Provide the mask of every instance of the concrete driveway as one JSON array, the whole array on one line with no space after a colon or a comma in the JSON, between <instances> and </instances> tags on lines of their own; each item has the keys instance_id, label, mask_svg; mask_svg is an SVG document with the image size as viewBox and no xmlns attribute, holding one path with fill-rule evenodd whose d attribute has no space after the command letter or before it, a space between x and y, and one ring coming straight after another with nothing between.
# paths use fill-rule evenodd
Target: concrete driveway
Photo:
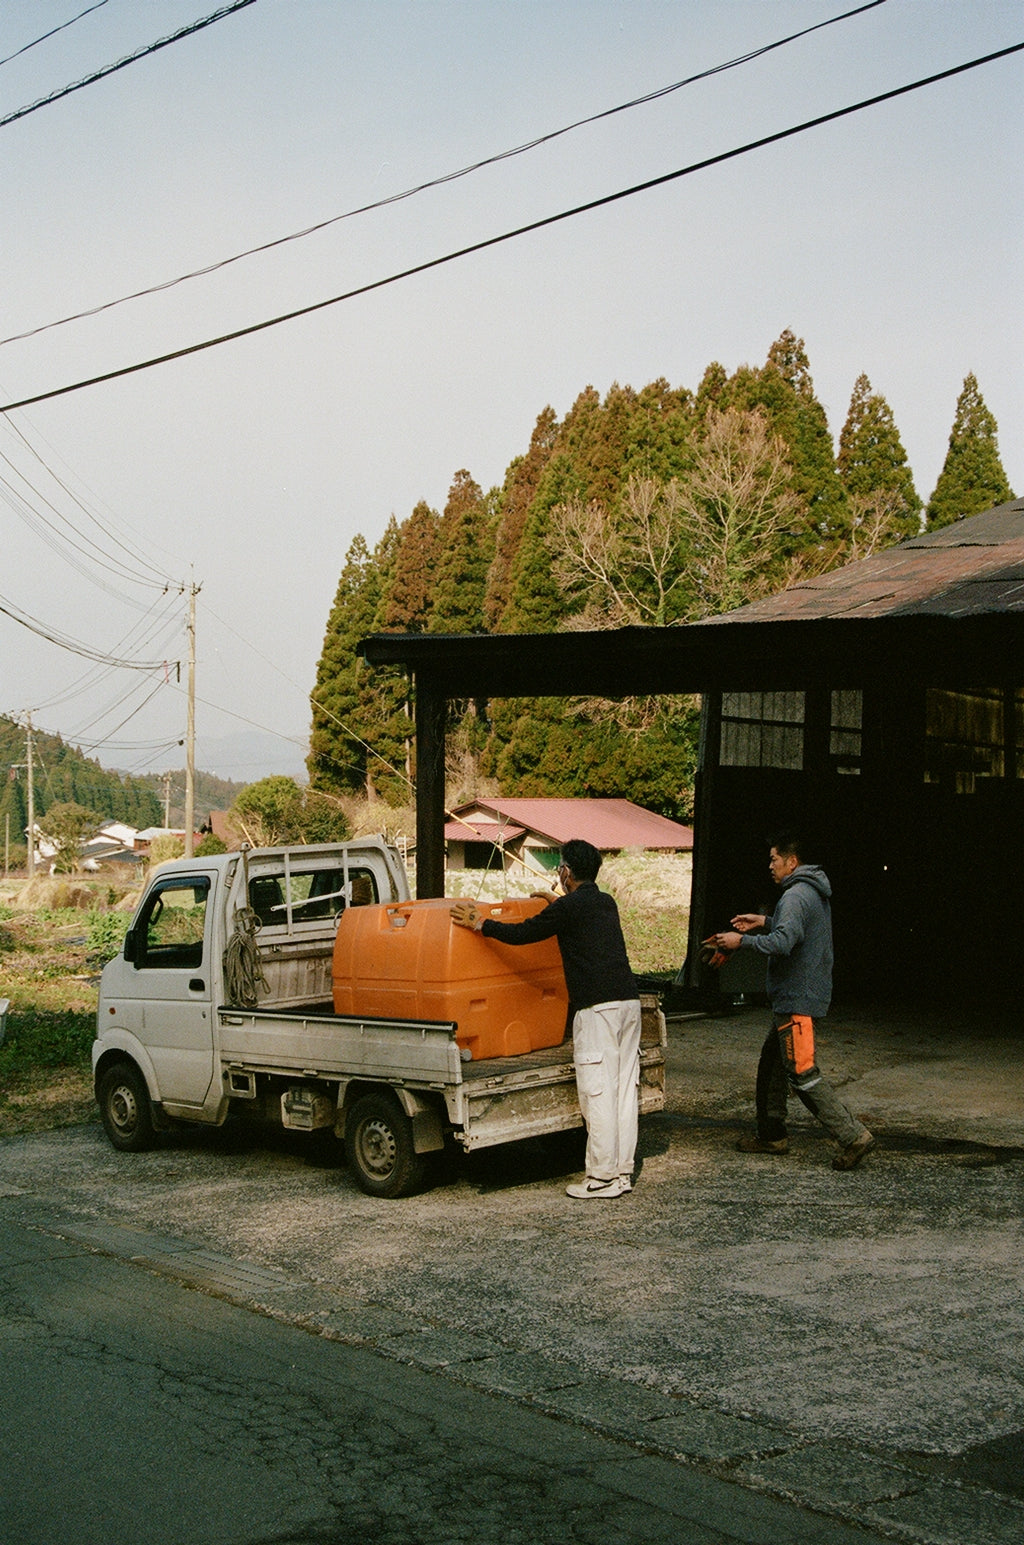
<instances>
[{"instance_id":1,"label":"concrete driveway","mask_svg":"<svg viewBox=\"0 0 1024 1545\"><path fill-rule=\"evenodd\" d=\"M301 1140L242 1127L176 1135L150 1155L114 1154L97 1124L2 1144L0 1190L8 1214L29 1221L43 1205L51 1231L310 1329L533 1408L814 1511L900 1539L966 1545L1018 1545L1024 1534L1024 1294L1021 1286L1024 1137L1018 1040L1005 1025L838 1011L820 1035L820 1065L879 1136L879 1148L851 1175L831 1171L829 1142L798 1107L786 1159L741 1156L733 1144L751 1120L753 1075L765 1014L747 1009L725 1019L676 1020L670 1028L668 1109L644 1122L637 1189L615 1202L575 1203L564 1195L565 1180L579 1169L580 1144L563 1139L486 1152L454 1163L431 1192L395 1203L359 1193L344 1170L312 1157Z\"/></svg>"}]
</instances>

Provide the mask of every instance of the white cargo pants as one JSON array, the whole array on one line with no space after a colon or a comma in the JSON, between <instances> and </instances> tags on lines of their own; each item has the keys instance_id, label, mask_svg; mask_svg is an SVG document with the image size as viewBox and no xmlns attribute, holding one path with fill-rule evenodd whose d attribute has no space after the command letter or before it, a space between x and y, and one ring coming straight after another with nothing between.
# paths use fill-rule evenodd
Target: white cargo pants
<instances>
[{"instance_id":1,"label":"white cargo pants","mask_svg":"<svg viewBox=\"0 0 1024 1545\"><path fill-rule=\"evenodd\" d=\"M641 1006L639 1000L623 1000L599 1004L577 1011L573 1021L574 1060L580 1109L587 1129L586 1174L590 1179L607 1180L632 1174L637 1138L640 1061Z\"/></svg>"}]
</instances>

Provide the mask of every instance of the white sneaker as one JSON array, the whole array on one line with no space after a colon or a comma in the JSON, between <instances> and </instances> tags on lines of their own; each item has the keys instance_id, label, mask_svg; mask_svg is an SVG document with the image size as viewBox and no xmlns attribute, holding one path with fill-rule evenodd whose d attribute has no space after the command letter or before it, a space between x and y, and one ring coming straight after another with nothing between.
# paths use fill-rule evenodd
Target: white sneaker
<instances>
[{"instance_id":1,"label":"white sneaker","mask_svg":"<svg viewBox=\"0 0 1024 1545\"><path fill-rule=\"evenodd\" d=\"M624 1174L619 1177L620 1184L622 1193L627 1193L633 1190L630 1174Z\"/></svg>"},{"instance_id":2,"label":"white sneaker","mask_svg":"<svg viewBox=\"0 0 1024 1545\"><path fill-rule=\"evenodd\" d=\"M616 1198L629 1188L628 1183L624 1185L621 1177L613 1177L612 1179L602 1180L594 1178L587 1178L583 1182L570 1185L566 1188L566 1195L577 1199Z\"/></svg>"}]
</instances>

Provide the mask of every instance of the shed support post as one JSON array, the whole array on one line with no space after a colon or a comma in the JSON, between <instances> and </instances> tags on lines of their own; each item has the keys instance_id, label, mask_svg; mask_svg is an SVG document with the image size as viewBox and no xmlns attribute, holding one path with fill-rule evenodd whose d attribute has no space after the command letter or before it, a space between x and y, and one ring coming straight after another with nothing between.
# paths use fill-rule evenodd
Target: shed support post
<instances>
[{"instance_id":1,"label":"shed support post","mask_svg":"<svg viewBox=\"0 0 1024 1545\"><path fill-rule=\"evenodd\" d=\"M415 716L417 758L416 779L417 897L421 899L444 896L444 852L446 696L419 678L416 683Z\"/></svg>"},{"instance_id":2,"label":"shed support post","mask_svg":"<svg viewBox=\"0 0 1024 1545\"><path fill-rule=\"evenodd\" d=\"M721 752L722 692L718 689L702 693L698 761L695 778L694 841L690 910L685 985L692 988L699 987L706 972L702 970L699 951L707 926L708 889L713 858L712 842L717 814L717 773Z\"/></svg>"}]
</instances>

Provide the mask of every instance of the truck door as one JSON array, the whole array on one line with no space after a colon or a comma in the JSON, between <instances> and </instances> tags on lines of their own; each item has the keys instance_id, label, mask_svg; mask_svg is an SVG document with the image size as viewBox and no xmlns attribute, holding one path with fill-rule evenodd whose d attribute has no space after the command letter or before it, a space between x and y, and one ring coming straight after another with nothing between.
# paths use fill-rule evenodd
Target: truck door
<instances>
[{"instance_id":1,"label":"truck door","mask_svg":"<svg viewBox=\"0 0 1024 1545\"><path fill-rule=\"evenodd\" d=\"M213 1074L212 991L210 875L171 875L156 879L133 926L131 950L135 968L133 994L142 1011L141 1038L150 1054L163 1100L202 1105Z\"/></svg>"}]
</instances>

